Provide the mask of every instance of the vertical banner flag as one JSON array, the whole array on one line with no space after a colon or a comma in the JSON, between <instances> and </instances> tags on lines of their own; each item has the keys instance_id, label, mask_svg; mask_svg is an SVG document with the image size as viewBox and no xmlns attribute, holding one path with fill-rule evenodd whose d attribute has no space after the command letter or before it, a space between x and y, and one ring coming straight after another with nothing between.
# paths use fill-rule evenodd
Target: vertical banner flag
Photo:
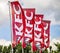
<instances>
[{"instance_id":1,"label":"vertical banner flag","mask_svg":"<svg viewBox=\"0 0 60 53\"><path fill-rule=\"evenodd\" d=\"M44 30L44 47L47 48L49 47L50 41L50 21L46 20L43 20L43 24Z\"/></svg>"},{"instance_id":2,"label":"vertical banner flag","mask_svg":"<svg viewBox=\"0 0 60 53\"><path fill-rule=\"evenodd\" d=\"M10 2L11 8L11 21L12 27L11 25L12 29L12 46L15 47L19 42L20 44L21 39L22 41L22 47L25 48L28 44L32 43L32 46L31 44L33 51L36 51L38 49L42 50L40 49L44 48L48 48L50 43L50 21L46 20L43 20L43 15L39 14L36 14L35 16L35 8L24 8L23 10L19 2L17 1L13 1L15 2Z\"/></svg>"},{"instance_id":3,"label":"vertical banner flag","mask_svg":"<svg viewBox=\"0 0 60 53\"><path fill-rule=\"evenodd\" d=\"M33 51L37 51L35 50L40 49L41 45L43 42L43 34L42 36L43 30L42 22L43 18L43 15L37 14L36 16L35 14L34 23L34 39L32 47L33 45Z\"/></svg>"},{"instance_id":4,"label":"vertical banner flag","mask_svg":"<svg viewBox=\"0 0 60 53\"><path fill-rule=\"evenodd\" d=\"M25 21L25 28L24 37L24 41L25 45L29 44L33 39L34 31L34 21L35 9L34 8L30 9L26 8L28 9L23 9L24 13Z\"/></svg>"},{"instance_id":5,"label":"vertical banner flag","mask_svg":"<svg viewBox=\"0 0 60 53\"><path fill-rule=\"evenodd\" d=\"M15 2L11 2L11 7L12 19L12 44L13 42L12 46L15 46L20 39L22 38L23 34L23 18L21 14L22 12L23 14L22 8L18 1L13 1Z\"/></svg>"}]
</instances>

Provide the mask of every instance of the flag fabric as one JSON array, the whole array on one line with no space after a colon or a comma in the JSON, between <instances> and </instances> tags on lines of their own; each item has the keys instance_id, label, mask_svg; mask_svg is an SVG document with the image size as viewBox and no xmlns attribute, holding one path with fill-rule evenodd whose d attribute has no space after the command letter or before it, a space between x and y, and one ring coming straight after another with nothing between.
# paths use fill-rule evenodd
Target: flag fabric
<instances>
[{"instance_id":1,"label":"flag fabric","mask_svg":"<svg viewBox=\"0 0 60 53\"><path fill-rule=\"evenodd\" d=\"M33 50L34 51L36 51L38 48L39 50L43 42L43 34L42 36L43 30L43 24L42 26L43 15L37 14L36 16L35 14L34 23L34 39L32 44Z\"/></svg>"},{"instance_id":2,"label":"flag fabric","mask_svg":"<svg viewBox=\"0 0 60 53\"><path fill-rule=\"evenodd\" d=\"M32 50L35 51L38 49L47 48L49 47L50 41L50 21L46 20L43 20L43 15L39 14L36 14L35 16L35 9L33 8L24 8L23 10L19 2L17 1L13 1L15 2L10 2L11 6L11 17L12 21L11 19L12 29L12 46L14 47L19 43L20 43L21 40L22 42L22 47L25 48L28 44L32 43L32 44L31 47L32 45ZM41 50L40 49L40 51L41 51Z\"/></svg>"},{"instance_id":3,"label":"flag fabric","mask_svg":"<svg viewBox=\"0 0 60 53\"><path fill-rule=\"evenodd\" d=\"M49 47L50 41L50 21L46 20L43 20L43 25L44 31L43 36L44 34L44 47L47 48Z\"/></svg>"},{"instance_id":4,"label":"flag fabric","mask_svg":"<svg viewBox=\"0 0 60 53\"><path fill-rule=\"evenodd\" d=\"M24 26L23 19L23 15L22 17L23 12L22 8L19 2L18 1L15 1L10 3L11 5L11 13L12 25L12 44L14 47L17 43L18 45L18 43L21 39L23 35L23 29L24 31L23 24Z\"/></svg>"},{"instance_id":5,"label":"flag fabric","mask_svg":"<svg viewBox=\"0 0 60 53\"><path fill-rule=\"evenodd\" d=\"M27 47L27 44L31 43L33 41L34 29L34 21L35 9L33 7L32 9L26 8L28 9L23 9L24 13L25 21L25 26L24 39L24 43Z\"/></svg>"}]
</instances>

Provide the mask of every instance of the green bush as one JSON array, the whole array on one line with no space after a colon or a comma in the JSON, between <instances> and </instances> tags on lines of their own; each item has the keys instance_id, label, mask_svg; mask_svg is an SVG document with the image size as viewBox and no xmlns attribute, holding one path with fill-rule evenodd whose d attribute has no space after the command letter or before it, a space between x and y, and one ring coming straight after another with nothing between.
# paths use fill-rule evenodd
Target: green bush
<instances>
[{"instance_id":1,"label":"green bush","mask_svg":"<svg viewBox=\"0 0 60 53\"><path fill-rule=\"evenodd\" d=\"M2 47L4 46L0 46L0 53L11 53L12 52L12 48L10 44L7 48L7 46ZM21 43L19 44L15 47L13 49L13 53L22 53L22 47ZM60 43L55 44L56 43L54 43L56 47L57 47L57 50L53 51L52 48L52 46L49 47L50 52L49 53L60 53ZM24 48L24 53L32 53L31 51L31 46L29 45L28 44L26 48ZM41 52L43 53L48 53L48 51L47 49L46 49ZM39 50L38 50L34 52L33 53L39 53Z\"/></svg>"}]
</instances>

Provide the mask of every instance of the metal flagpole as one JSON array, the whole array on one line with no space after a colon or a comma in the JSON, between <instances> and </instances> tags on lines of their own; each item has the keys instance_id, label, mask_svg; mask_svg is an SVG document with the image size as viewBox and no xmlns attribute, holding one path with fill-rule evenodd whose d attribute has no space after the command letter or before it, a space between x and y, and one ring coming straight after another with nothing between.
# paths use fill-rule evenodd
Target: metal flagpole
<instances>
[{"instance_id":1,"label":"metal flagpole","mask_svg":"<svg viewBox=\"0 0 60 53\"><path fill-rule=\"evenodd\" d=\"M42 53L42 47L39 51L39 53Z\"/></svg>"},{"instance_id":2,"label":"metal flagpole","mask_svg":"<svg viewBox=\"0 0 60 53\"><path fill-rule=\"evenodd\" d=\"M22 46L23 46L23 43L24 43L24 34L23 34L23 38L22 38ZM22 47L22 53L24 53L24 48ZM22 17L22 14L21 14L21 17ZM23 26L23 27L25 27ZM25 33L23 32L23 33ZM23 23L24 23L24 22Z\"/></svg>"},{"instance_id":3,"label":"metal flagpole","mask_svg":"<svg viewBox=\"0 0 60 53\"><path fill-rule=\"evenodd\" d=\"M24 48L22 47L22 53L24 53ZM24 39L23 41L24 36L22 39L22 46L23 46L23 43Z\"/></svg>"},{"instance_id":4,"label":"metal flagpole","mask_svg":"<svg viewBox=\"0 0 60 53\"><path fill-rule=\"evenodd\" d=\"M42 53L41 49L39 53Z\"/></svg>"},{"instance_id":5,"label":"metal flagpole","mask_svg":"<svg viewBox=\"0 0 60 53\"><path fill-rule=\"evenodd\" d=\"M33 53L32 45L33 43L32 41L31 46L31 52Z\"/></svg>"},{"instance_id":6,"label":"metal flagpole","mask_svg":"<svg viewBox=\"0 0 60 53\"><path fill-rule=\"evenodd\" d=\"M24 41L24 34L23 34L23 38L22 38L22 46L23 46L23 41ZM22 53L24 53L24 48L22 47ZM21 14L21 17L22 17L22 14ZM24 32L23 33L24 33Z\"/></svg>"},{"instance_id":7,"label":"metal flagpole","mask_svg":"<svg viewBox=\"0 0 60 53\"><path fill-rule=\"evenodd\" d=\"M11 17L11 12L10 1L8 1L9 8L9 12L10 20L10 24L11 28L10 26L11 32L11 46L12 48L11 53L13 53L12 41L13 38L12 33L12 26L11 22L12 24L11 20L12 22Z\"/></svg>"}]
</instances>

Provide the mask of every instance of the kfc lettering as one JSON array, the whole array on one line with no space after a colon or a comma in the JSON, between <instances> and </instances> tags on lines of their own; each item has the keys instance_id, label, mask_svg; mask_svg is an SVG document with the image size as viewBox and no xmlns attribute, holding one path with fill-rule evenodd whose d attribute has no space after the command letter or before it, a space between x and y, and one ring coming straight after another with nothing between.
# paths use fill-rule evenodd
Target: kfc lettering
<instances>
[{"instance_id":1,"label":"kfc lettering","mask_svg":"<svg viewBox=\"0 0 60 53\"><path fill-rule=\"evenodd\" d=\"M44 32L44 47L47 48L49 47L50 41L50 21L44 20L43 20Z\"/></svg>"},{"instance_id":2,"label":"kfc lettering","mask_svg":"<svg viewBox=\"0 0 60 53\"><path fill-rule=\"evenodd\" d=\"M19 10L16 10L15 5L13 5L14 12L17 14L14 14L15 19L15 23L19 23L22 24L19 28L18 25L15 24L15 29L16 29L18 30L14 32L16 32L16 35L22 35L24 33L20 31L24 30L23 29L23 25L22 22L23 24L22 20L19 15L21 14L21 10L19 5L18 4Z\"/></svg>"},{"instance_id":3,"label":"kfc lettering","mask_svg":"<svg viewBox=\"0 0 60 53\"><path fill-rule=\"evenodd\" d=\"M31 42L31 41L33 37L33 36L34 24L33 26L34 22L34 19L35 9L22 9L24 10L25 20L25 34L24 39L25 37L25 42L26 44Z\"/></svg>"},{"instance_id":4,"label":"kfc lettering","mask_svg":"<svg viewBox=\"0 0 60 53\"><path fill-rule=\"evenodd\" d=\"M43 42L42 33L42 26L43 28L42 23L43 15L37 15L39 14L35 15L35 17L34 22L35 20L34 25L34 39L33 44L34 48L33 46L33 51L36 51L36 48L39 49L41 48L41 43Z\"/></svg>"},{"instance_id":5,"label":"kfc lettering","mask_svg":"<svg viewBox=\"0 0 60 53\"><path fill-rule=\"evenodd\" d=\"M18 43L20 43L20 41L22 42L22 47L25 48L27 44L30 44L31 43L32 45L31 44L33 51L36 51L37 49L40 49L40 52L42 51L42 49L47 48L49 47L49 44L50 44L50 21L47 20L43 20L43 15L40 14L37 14L35 15L35 9L34 8L26 8L26 9L24 8L23 10L21 6L18 1L15 1L10 3L11 4L11 13L12 13L12 17L11 18L12 18L12 35L13 37L12 37L12 45L13 47L16 46ZM22 41L21 40L22 40Z\"/></svg>"},{"instance_id":6,"label":"kfc lettering","mask_svg":"<svg viewBox=\"0 0 60 53\"><path fill-rule=\"evenodd\" d=\"M16 44L18 44L18 41L22 38L23 32L23 19L21 15L22 11L22 9L18 1L14 1L16 2L11 2L12 15L12 23L13 35L13 45L15 41Z\"/></svg>"}]
</instances>

